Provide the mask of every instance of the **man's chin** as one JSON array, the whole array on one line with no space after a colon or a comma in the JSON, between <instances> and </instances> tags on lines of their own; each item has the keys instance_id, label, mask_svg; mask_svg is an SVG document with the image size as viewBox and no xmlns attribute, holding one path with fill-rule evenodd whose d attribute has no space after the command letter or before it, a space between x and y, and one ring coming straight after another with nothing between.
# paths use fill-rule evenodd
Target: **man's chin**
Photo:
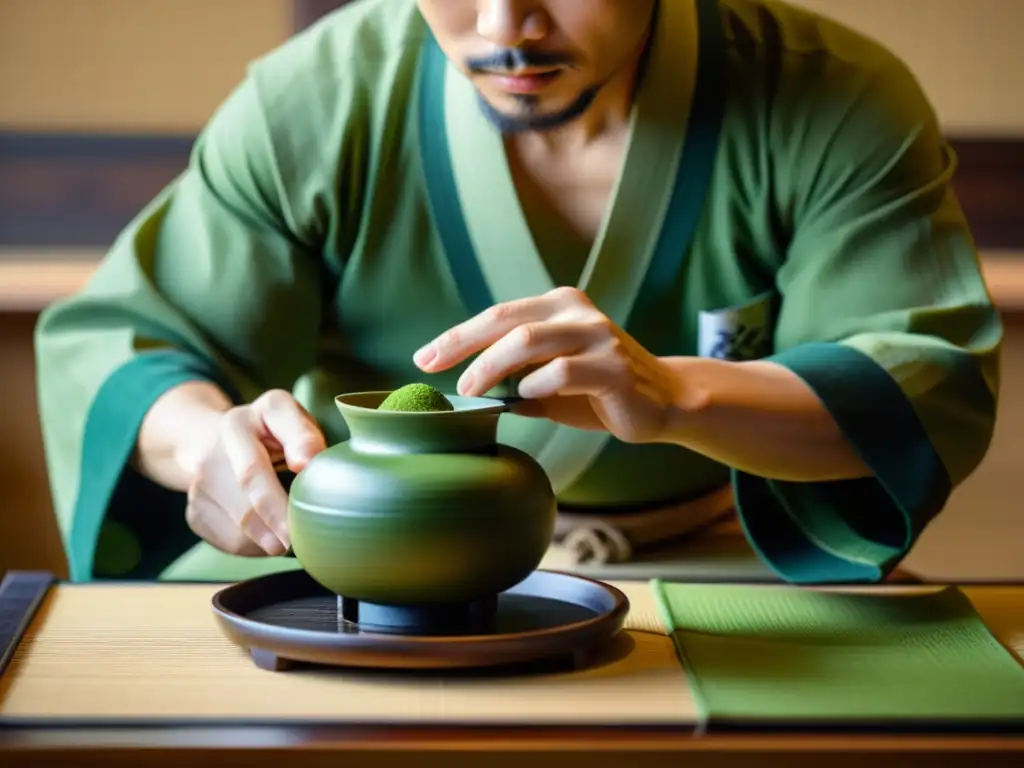
<instances>
[{"instance_id":1,"label":"man's chin","mask_svg":"<svg viewBox=\"0 0 1024 768\"><path fill-rule=\"evenodd\" d=\"M598 88L591 88L586 90L569 100L548 98L532 95L515 95L505 94L493 100L478 90L478 103L483 113L490 123L504 134L509 134L555 130L570 124L579 119L591 106L597 94Z\"/></svg>"}]
</instances>

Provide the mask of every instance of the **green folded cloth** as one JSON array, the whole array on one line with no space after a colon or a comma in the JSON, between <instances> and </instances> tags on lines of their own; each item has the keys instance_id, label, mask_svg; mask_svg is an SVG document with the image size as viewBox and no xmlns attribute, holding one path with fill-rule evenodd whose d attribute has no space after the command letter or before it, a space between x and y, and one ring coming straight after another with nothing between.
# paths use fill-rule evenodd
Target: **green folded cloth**
<instances>
[{"instance_id":1,"label":"green folded cloth","mask_svg":"<svg viewBox=\"0 0 1024 768\"><path fill-rule=\"evenodd\" d=\"M704 720L744 724L940 721L957 723L1024 720L1024 668L992 635L966 596L955 587L916 595L828 593L793 587L671 584L656 580L652 584L665 625L670 628Z\"/></svg>"}]
</instances>

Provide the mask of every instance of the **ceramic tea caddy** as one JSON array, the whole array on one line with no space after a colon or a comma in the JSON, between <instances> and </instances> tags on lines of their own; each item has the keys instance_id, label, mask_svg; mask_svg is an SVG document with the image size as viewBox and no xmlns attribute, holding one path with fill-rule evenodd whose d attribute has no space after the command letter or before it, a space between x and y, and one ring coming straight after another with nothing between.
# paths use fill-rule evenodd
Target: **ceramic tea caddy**
<instances>
[{"instance_id":1,"label":"ceramic tea caddy","mask_svg":"<svg viewBox=\"0 0 1024 768\"><path fill-rule=\"evenodd\" d=\"M551 662L574 670L587 665L594 650L610 642L622 629L630 606L626 595L616 587L576 575L537 569L554 537L557 501L543 468L527 454L497 442L498 424L511 399L449 397L420 384L402 390L348 394L335 398L351 438L322 452L288 485L292 552L301 568L268 574L224 587L211 598L217 624L231 642L247 650L256 666L279 673L302 663L351 668L431 669L482 668ZM407 401L396 411L398 396L414 393L433 410L409 411Z\"/></svg>"},{"instance_id":2,"label":"ceramic tea caddy","mask_svg":"<svg viewBox=\"0 0 1024 768\"><path fill-rule=\"evenodd\" d=\"M367 392L342 395L334 399L349 429L350 438L321 452L292 482L289 494L288 520L294 555L308 575L339 598L343 619L373 631L410 634L463 633L483 630L494 617L499 595L524 580L537 568L554 536L556 500L545 470L529 454L497 442L498 420L509 408L503 400L449 396L452 410L421 412L378 410L390 392Z\"/></svg>"}]
</instances>

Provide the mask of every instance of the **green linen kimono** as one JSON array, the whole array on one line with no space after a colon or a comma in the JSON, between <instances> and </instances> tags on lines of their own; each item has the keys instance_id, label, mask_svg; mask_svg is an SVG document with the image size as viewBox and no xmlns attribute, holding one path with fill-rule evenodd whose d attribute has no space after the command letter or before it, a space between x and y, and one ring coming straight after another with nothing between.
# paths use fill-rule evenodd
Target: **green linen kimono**
<instances>
[{"instance_id":1,"label":"green linen kimono","mask_svg":"<svg viewBox=\"0 0 1024 768\"><path fill-rule=\"evenodd\" d=\"M389 388L422 379L411 358L421 344L491 304L569 284L581 286L610 317L656 354L772 360L793 370L813 388L875 474L872 479L817 483L776 482L732 470L677 446L622 444L606 436L513 416L504 417L499 436L542 461L564 507L613 509L693 498L732 481L743 530L759 556L784 579L797 583L880 580L894 567L987 451L996 411L1001 324L982 279L970 232L949 184L957 163L920 88L902 63L881 47L827 20L780 3L755 0L664 0L649 61L635 104L627 153L600 235L593 247L570 240L518 200L500 137L481 115L470 83L445 59L411 0L364 0L334 14L256 62L197 139L189 167L126 228L83 291L46 309L36 331L41 414L54 499L73 578L231 578L295 566L294 561L232 558L199 541L184 523L185 499L137 475L127 464L144 413L162 392L192 378L216 381L240 404L271 388L291 389L320 421L331 443L347 436L332 400L338 393ZM451 392L462 367L432 381Z\"/></svg>"}]
</instances>

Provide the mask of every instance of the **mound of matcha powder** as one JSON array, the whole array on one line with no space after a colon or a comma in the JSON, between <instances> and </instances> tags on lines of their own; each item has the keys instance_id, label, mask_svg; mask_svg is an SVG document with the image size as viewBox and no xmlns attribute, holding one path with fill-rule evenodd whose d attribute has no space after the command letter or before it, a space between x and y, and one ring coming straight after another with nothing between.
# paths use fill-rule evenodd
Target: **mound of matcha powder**
<instances>
[{"instance_id":1,"label":"mound of matcha powder","mask_svg":"<svg viewBox=\"0 0 1024 768\"><path fill-rule=\"evenodd\" d=\"M428 385L420 383L413 383L395 390L378 406L378 410L409 412L424 412L453 411L454 407L448 399L438 390Z\"/></svg>"}]
</instances>

